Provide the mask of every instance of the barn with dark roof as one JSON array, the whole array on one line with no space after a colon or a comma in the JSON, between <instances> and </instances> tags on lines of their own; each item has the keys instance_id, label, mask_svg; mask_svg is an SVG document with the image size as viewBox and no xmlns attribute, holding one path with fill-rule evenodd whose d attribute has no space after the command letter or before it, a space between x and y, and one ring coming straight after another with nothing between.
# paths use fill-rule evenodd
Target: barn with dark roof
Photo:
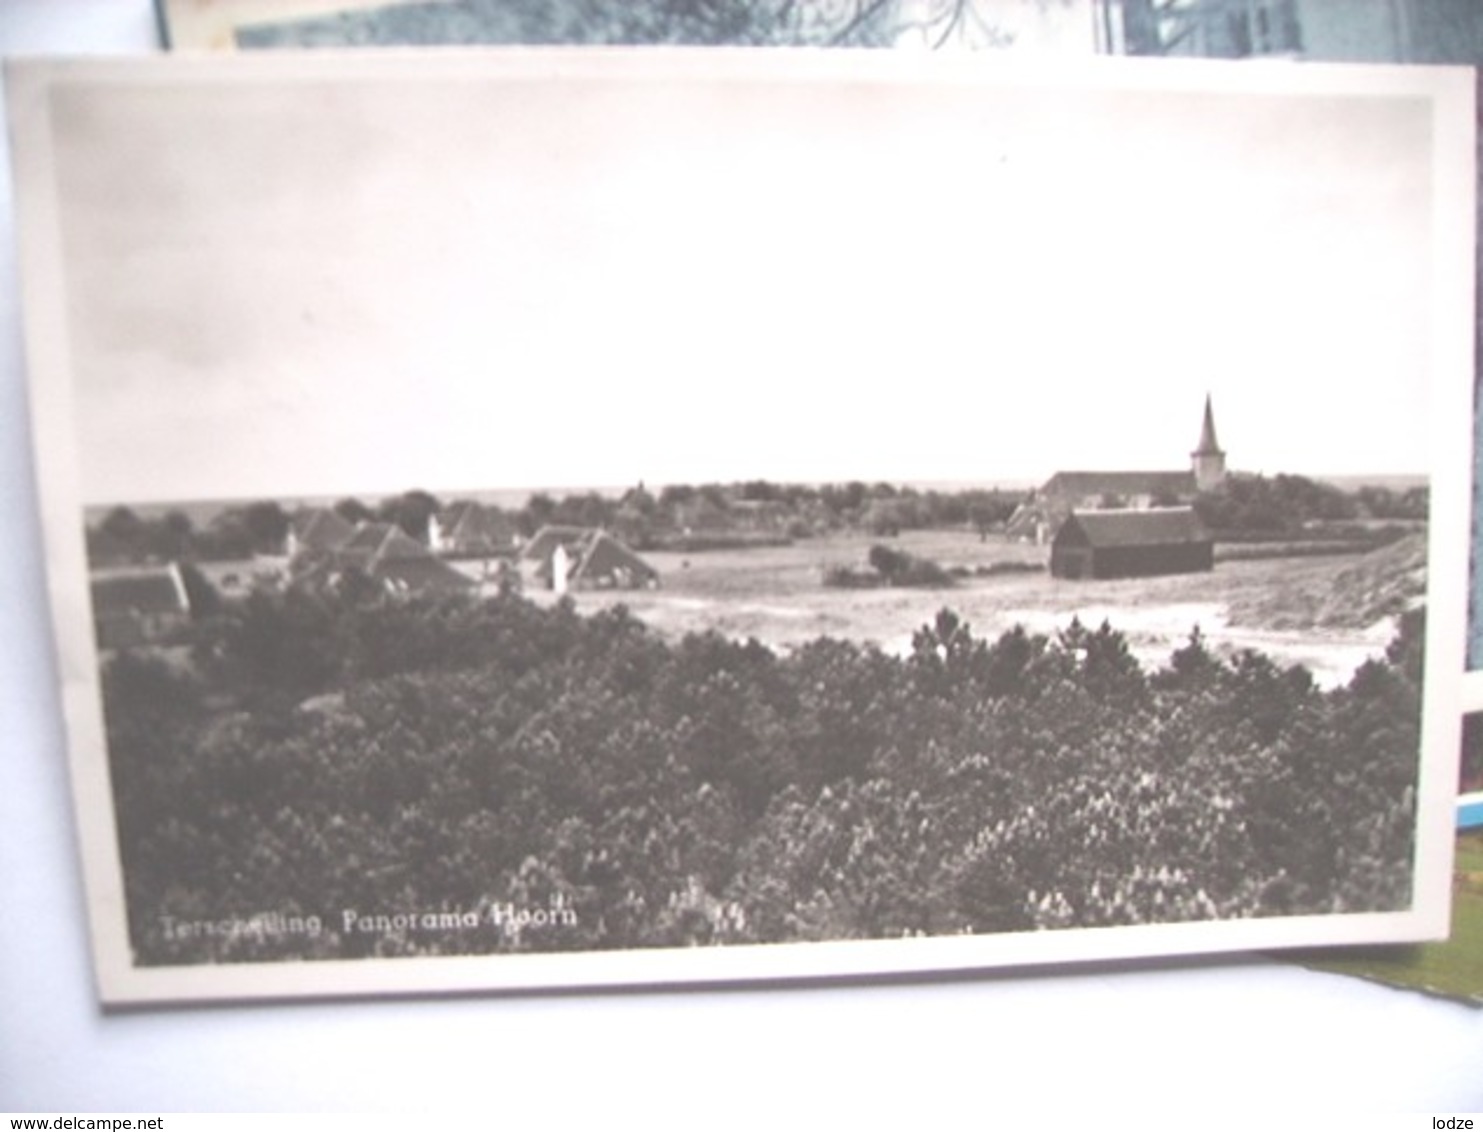
<instances>
[{"instance_id":1,"label":"barn with dark roof","mask_svg":"<svg viewBox=\"0 0 1483 1132\"><path fill-rule=\"evenodd\" d=\"M1213 541L1192 508L1164 508L1160 509L1073 512L1060 527L1052 543L1050 565L1052 576L1069 579L1097 579L1150 576L1208 571L1213 568Z\"/></svg>"}]
</instances>

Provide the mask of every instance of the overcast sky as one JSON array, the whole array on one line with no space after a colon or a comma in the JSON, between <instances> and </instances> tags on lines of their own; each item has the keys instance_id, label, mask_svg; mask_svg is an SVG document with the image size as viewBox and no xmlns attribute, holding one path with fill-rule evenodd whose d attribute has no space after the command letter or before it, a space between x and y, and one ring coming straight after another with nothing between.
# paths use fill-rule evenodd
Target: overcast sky
<instances>
[{"instance_id":1,"label":"overcast sky","mask_svg":"<svg viewBox=\"0 0 1483 1132\"><path fill-rule=\"evenodd\" d=\"M972 83L753 81L733 62L720 79L541 78L409 65L356 74L342 61L310 56L237 71L225 82L203 70L148 69L141 81L68 81L53 91L52 114L86 502L722 480L1038 480L1058 469L1184 468L1208 391L1233 469L1318 474L1411 474L1426 470L1431 200L1429 109L1422 100L1034 89Z\"/></svg>"}]
</instances>

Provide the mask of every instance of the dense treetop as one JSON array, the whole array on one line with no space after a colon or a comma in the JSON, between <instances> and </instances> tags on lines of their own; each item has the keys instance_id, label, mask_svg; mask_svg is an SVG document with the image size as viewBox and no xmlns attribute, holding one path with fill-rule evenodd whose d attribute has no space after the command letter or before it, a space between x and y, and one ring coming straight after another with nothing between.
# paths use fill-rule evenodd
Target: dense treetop
<instances>
[{"instance_id":1,"label":"dense treetop","mask_svg":"<svg viewBox=\"0 0 1483 1132\"><path fill-rule=\"evenodd\" d=\"M1302 668L1283 669L1255 652L1222 660L1195 633L1160 672L1143 671L1114 627L1077 625L1051 638L1016 630L985 641L947 609L917 632L908 657L823 637L785 655L708 632L668 643L621 609L582 618L567 601L545 609L519 598L391 601L373 591L332 593L293 589L224 609L188 661L125 652L106 666L104 693L132 936L141 962L658 946L1021 930L1210 918L1397 909L1407 904L1418 746L1419 624L1411 617L1386 660L1365 664L1346 687L1322 692ZM342 910L439 909L488 916L492 908L556 903L576 920L524 931L346 931ZM284 939L171 935L168 924L266 912L322 916L324 932Z\"/></svg>"}]
</instances>

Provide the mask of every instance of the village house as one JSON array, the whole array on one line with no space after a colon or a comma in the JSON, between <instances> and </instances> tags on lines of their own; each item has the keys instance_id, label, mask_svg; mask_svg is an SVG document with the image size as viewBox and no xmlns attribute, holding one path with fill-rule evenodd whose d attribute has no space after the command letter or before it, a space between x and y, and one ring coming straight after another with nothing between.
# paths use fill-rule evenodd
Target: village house
<instances>
[{"instance_id":1,"label":"village house","mask_svg":"<svg viewBox=\"0 0 1483 1132\"><path fill-rule=\"evenodd\" d=\"M91 600L97 643L101 649L123 648L165 641L185 628L191 619L191 602L179 565L172 564L97 572L90 577Z\"/></svg>"},{"instance_id":2,"label":"village house","mask_svg":"<svg viewBox=\"0 0 1483 1132\"><path fill-rule=\"evenodd\" d=\"M527 577L549 589L563 593L570 589L627 589L658 588L660 573L607 531L595 528L549 525L540 529L521 552L522 568Z\"/></svg>"},{"instance_id":3,"label":"village house","mask_svg":"<svg viewBox=\"0 0 1483 1132\"><path fill-rule=\"evenodd\" d=\"M429 518L429 548L434 554L449 558L488 559L513 557L518 549L519 533L513 521L502 513L471 501L455 501L445 506Z\"/></svg>"},{"instance_id":4,"label":"village house","mask_svg":"<svg viewBox=\"0 0 1483 1132\"><path fill-rule=\"evenodd\" d=\"M573 547L577 546L587 536L591 529L572 525L548 524L538 529L521 549L519 555L522 573L527 581L543 582L549 585L551 574L550 562L558 549L565 551L569 558Z\"/></svg>"},{"instance_id":5,"label":"village house","mask_svg":"<svg viewBox=\"0 0 1483 1132\"><path fill-rule=\"evenodd\" d=\"M285 555L290 560L305 554L331 552L349 540L355 534L355 525L328 507L299 508L289 518L289 527L285 541Z\"/></svg>"},{"instance_id":6,"label":"village house","mask_svg":"<svg viewBox=\"0 0 1483 1132\"><path fill-rule=\"evenodd\" d=\"M320 578L335 584L346 572L355 571L377 582L390 594L404 596L423 594L465 594L477 588L476 582L434 555L431 551L393 524L364 521L354 526L349 538L332 547L316 553L305 552L291 563L291 574L298 580Z\"/></svg>"}]
</instances>

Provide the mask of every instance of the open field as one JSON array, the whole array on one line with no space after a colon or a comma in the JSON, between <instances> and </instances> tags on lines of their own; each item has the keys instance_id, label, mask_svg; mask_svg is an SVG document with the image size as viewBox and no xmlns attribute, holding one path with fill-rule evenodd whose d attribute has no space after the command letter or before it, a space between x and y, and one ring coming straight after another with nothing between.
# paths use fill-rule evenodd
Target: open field
<instances>
[{"instance_id":1,"label":"open field","mask_svg":"<svg viewBox=\"0 0 1483 1132\"><path fill-rule=\"evenodd\" d=\"M1304 663L1323 684L1340 683L1365 659L1382 653L1392 634L1396 584L1421 591L1417 556L1391 548L1368 555L1220 562L1212 573L1107 581L1063 581L1041 571L961 578L955 587L938 589L826 589L822 573L832 565L863 566L870 546L883 540L864 535L843 535L772 548L645 556L661 573L664 588L654 591L576 593L577 608L589 611L620 603L668 636L709 629L786 649L823 635L871 642L896 654L909 649L912 633L947 605L966 619L979 636L994 637L1018 623L1038 632L1051 632L1077 617L1094 627L1106 619L1126 635L1135 653L1148 665L1162 664L1196 626L1216 651L1256 648L1285 663ZM964 532L932 531L906 533L888 544L946 567L973 569L1003 562L1044 563L1047 549Z\"/></svg>"}]
</instances>

